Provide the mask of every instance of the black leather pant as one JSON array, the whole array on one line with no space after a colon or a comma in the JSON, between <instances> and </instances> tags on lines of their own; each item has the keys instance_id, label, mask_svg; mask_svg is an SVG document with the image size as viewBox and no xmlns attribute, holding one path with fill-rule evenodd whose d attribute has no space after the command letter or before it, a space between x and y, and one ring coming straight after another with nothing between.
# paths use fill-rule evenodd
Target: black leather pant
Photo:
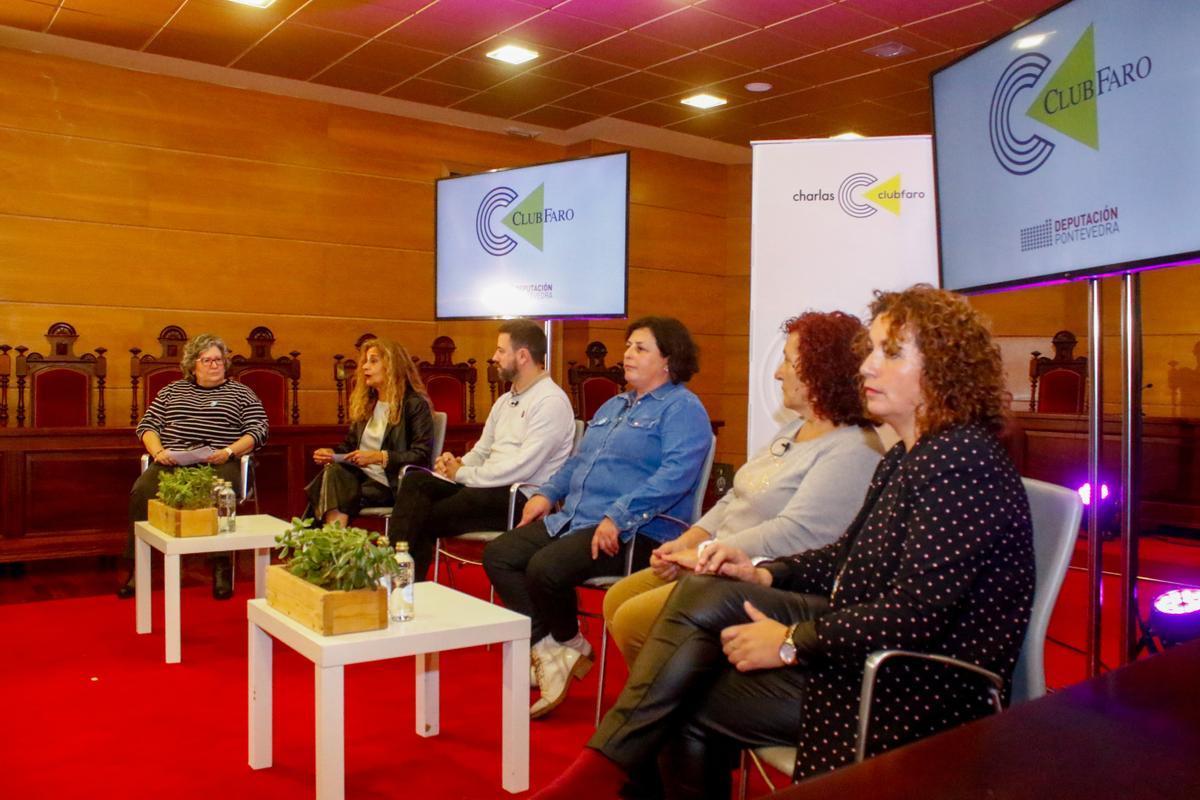
<instances>
[{"instance_id":1,"label":"black leather pant","mask_svg":"<svg viewBox=\"0 0 1200 800\"><path fill-rule=\"evenodd\" d=\"M689 575L679 581L648 637L617 702L588 744L635 776L657 757L668 798L729 798L732 768L740 748L782 744L796 745L806 676L802 667L785 667L740 674L729 664L722 650L720 631L727 626L749 622L742 603L749 600L769 617L788 624L816 617L828 606L825 598L799 594L721 578Z\"/></svg>"}]
</instances>

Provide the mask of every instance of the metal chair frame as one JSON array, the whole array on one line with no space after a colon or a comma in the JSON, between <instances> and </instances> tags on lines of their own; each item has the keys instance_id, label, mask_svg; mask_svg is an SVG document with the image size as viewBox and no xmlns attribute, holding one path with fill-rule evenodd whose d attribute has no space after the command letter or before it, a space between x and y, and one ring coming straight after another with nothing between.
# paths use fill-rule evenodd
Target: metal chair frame
<instances>
[{"instance_id":1,"label":"metal chair frame","mask_svg":"<svg viewBox=\"0 0 1200 800\"><path fill-rule=\"evenodd\" d=\"M1077 493L1064 487L1028 478L1022 478L1029 499L1034 535L1036 578L1032 611L1012 681L1010 705L1038 698L1045 694L1044 646L1048 627L1078 533L1082 516L1082 503ZM861 689L855 752L855 763L865 760L875 686L879 672L886 663L894 659L915 659L952 666L986 678L993 714L1003 711L1002 695L1004 680L1000 675L972 663L943 655L900 650L882 650L871 653L866 659ZM797 749L782 745L743 751L739 795L744 800L746 793L747 773L745 758L747 753L770 789L775 789L762 766L763 761L789 776L794 768Z\"/></svg>"}]
</instances>

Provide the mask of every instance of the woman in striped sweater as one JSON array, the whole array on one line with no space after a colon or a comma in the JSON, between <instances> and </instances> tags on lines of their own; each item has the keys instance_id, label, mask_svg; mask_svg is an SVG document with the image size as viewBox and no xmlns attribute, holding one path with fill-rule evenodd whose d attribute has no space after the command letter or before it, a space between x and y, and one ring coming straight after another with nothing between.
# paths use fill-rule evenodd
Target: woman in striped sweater
<instances>
[{"instance_id":1,"label":"woman in striped sweater","mask_svg":"<svg viewBox=\"0 0 1200 800\"><path fill-rule=\"evenodd\" d=\"M267 416L259 398L243 384L228 380L225 374L230 360L229 350L223 340L213 334L201 334L188 342L180 361L184 378L167 385L154 398L136 429L136 434L152 459L152 463L133 485L130 498L128 535L125 558L133 559L133 523L147 519L147 502L157 494L159 475L178 466L171 453L207 446L216 451L206 459L221 477L236 485L240 481L239 458L265 444L268 433ZM229 554L216 554L214 558L213 596L225 600L232 595L231 560ZM131 568L129 577L116 593L123 599L134 595L134 576Z\"/></svg>"}]
</instances>

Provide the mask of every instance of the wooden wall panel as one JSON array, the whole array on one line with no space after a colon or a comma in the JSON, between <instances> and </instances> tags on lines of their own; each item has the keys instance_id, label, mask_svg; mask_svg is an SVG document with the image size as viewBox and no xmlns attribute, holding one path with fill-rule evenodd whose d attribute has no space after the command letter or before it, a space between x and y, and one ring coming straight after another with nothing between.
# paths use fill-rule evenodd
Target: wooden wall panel
<instances>
[{"instance_id":1,"label":"wooden wall panel","mask_svg":"<svg viewBox=\"0 0 1200 800\"><path fill-rule=\"evenodd\" d=\"M47 350L42 335L50 323L65 319L81 331L77 351L108 347L109 370L106 403L110 427L129 423L129 347L157 353L156 333L167 324L223 335L236 352L245 352L245 335L256 325L268 325L278 338L274 355L301 352L301 421L323 425L336 420L331 355L351 353L354 340L365 330L400 340L419 358L431 360L430 342L442 333L456 339L455 361L477 360L476 417L482 422L489 408L485 361L494 351L496 322L437 323L433 318L433 182L448 173L527 164L627 148L591 141L569 148L353 109L15 51L0 49L0 173L7 187L0 200L1 342ZM631 314L677 315L697 334L706 362L694 386L714 417L724 419L721 458L739 463L744 457L744 388L733 385L744 372L749 231L749 170L634 149L631 154ZM586 342L599 337L610 346L610 363L621 362L625 320L568 322L560 328L557 375L567 360L583 361ZM269 498L301 479L305 464L267 453L264 464L289 473L263 488ZM732 354L740 359L730 372L723 360Z\"/></svg>"}]
</instances>

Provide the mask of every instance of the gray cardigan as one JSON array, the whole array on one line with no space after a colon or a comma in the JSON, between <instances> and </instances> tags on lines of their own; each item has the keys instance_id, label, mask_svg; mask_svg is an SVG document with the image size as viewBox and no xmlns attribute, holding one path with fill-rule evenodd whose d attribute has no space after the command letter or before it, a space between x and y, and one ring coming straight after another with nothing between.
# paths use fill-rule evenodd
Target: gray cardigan
<instances>
[{"instance_id":1,"label":"gray cardigan","mask_svg":"<svg viewBox=\"0 0 1200 800\"><path fill-rule=\"evenodd\" d=\"M739 548L752 557L779 557L825 546L842 535L860 507L872 475L881 457L882 446L873 429L842 427L816 439L797 443L792 440L804 421L798 419L782 428L768 445L736 472L732 489L695 524L712 535Z\"/></svg>"}]
</instances>

